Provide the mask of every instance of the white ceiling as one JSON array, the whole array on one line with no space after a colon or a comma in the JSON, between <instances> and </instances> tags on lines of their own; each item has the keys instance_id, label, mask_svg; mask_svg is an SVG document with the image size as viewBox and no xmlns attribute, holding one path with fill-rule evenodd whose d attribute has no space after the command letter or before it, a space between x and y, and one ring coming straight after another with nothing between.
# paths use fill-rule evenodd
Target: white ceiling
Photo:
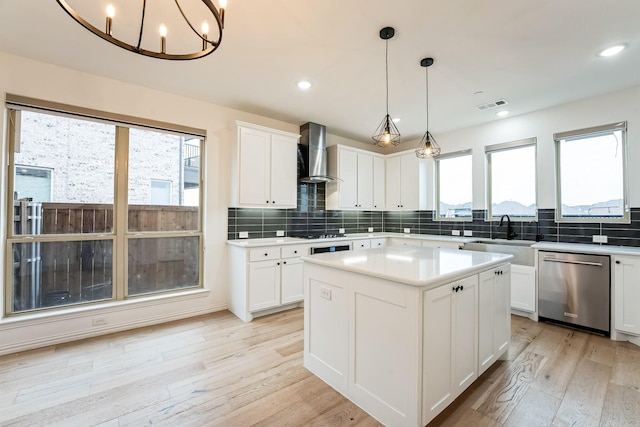
<instances>
[{"instance_id":1,"label":"white ceiling","mask_svg":"<svg viewBox=\"0 0 640 427\"><path fill-rule=\"evenodd\" d=\"M640 84L640 0L628 0L354 0L229 0L222 46L210 56L194 61L164 61L133 54L94 36L71 19L54 0L0 0L0 50L83 71L183 95L297 124L311 121L326 125L329 133L367 142L385 114L384 43L377 34L382 27L394 26L397 34L389 42L390 115L402 119L397 125L405 141L418 139L425 130L425 69L419 66L420 59L431 55L436 63L429 69L430 129L433 134L499 119L495 115L496 110L478 111L478 105L505 98L512 116ZM598 58L597 51L620 42L628 43L628 49L615 58ZM295 85L301 79L309 80L314 86L303 93ZM96 9L103 10L108 0L95 0ZM115 16L114 27L122 22Z\"/></svg>"}]
</instances>

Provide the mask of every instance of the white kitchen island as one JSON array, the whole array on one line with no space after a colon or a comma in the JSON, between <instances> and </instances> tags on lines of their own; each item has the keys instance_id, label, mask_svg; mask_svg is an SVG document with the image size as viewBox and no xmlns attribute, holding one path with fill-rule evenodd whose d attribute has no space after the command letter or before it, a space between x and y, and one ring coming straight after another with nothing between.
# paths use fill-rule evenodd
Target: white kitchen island
<instances>
[{"instance_id":1,"label":"white kitchen island","mask_svg":"<svg viewBox=\"0 0 640 427\"><path fill-rule=\"evenodd\" d=\"M445 408L485 370L508 350L510 331L510 292L509 255L423 247L390 246L382 248L304 256L304 366L385 425L394 426L424 426Z\"/></svg>"}]
</instances>

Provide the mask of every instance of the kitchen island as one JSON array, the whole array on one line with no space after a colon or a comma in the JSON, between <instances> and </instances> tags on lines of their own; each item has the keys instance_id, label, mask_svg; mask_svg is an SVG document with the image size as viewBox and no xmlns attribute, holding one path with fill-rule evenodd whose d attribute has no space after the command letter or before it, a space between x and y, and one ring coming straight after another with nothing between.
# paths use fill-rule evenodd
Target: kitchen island
<instances>
[{"instance_id":1,"label":"kitchen island","mask_svg":"<svg viewBox=\"0 0 640 427\"><path fill-rule=\"evenodd\" d=\"M385 425L402 426L424 426L444 409L484 371L508 350L510 331L510 292L509 255L448 249L390 246L383 248L323 254L302 257L304 264L304 366Z\"/></svg>"}]
</instances>

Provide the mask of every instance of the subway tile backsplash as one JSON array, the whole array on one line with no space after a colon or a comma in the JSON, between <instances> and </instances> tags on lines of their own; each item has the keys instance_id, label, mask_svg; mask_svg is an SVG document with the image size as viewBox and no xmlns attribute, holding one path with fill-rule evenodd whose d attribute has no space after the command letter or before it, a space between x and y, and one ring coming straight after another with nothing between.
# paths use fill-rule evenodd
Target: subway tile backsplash
<instances>
[{"instance_id":1,"label":"subway tile backsplash","mask_svg":"<svg viewBox=\"0 0 640 427\"><path fill-rule=\"evenodd\" d=\"M371 226L375 232L387 232L402 233L406 227L413 234L425 234L451 236L453 230L459 230L462 237L465 230L471 230L475 238L506 238L506 225L500 228L497 221L485 222L486 210L473 210L472 221L433 221L434 211L325 211L325 185L315 184L300 184L298 194L298 209L268 209L228 208L228 239L238 239L238 232L248 231L249 238L265 238L276 237L277 230L284 230L286 236L318 235L323 234L338 234L341 228L345 229L345 233L366 233ZM605 223L556 223L554 209L539 209L538 214L538 222L513 222L517 240L536 240L536 236L541 236L540 241L572 243L592 243L592 235L608 235L608 245L634 246L640 248L640 208L631 208L631 224Z\"/></svg>"}]
</instances>

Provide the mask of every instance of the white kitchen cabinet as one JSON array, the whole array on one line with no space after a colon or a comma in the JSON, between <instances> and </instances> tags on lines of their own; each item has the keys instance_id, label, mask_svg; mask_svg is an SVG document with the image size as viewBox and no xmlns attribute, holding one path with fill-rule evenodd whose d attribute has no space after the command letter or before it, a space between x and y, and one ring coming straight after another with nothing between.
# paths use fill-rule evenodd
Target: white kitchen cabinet
<instances>
[{"instance_id":1,"label":"white kitchen cabinet","mask_svg":"<svg viewBox=\"0 0 640 427\"><path fill-rule=\"evenodd\" d=\"M614 326L617 331L634 335L640 335L640 257L613 256L613 260L614 272L613 270L614 302Z\"/></svg>"},{"instance_id":2,"label":"white kitchen cabinet","mask_svg":"<svg viewBox=\"0 0 640 427\"><path fill-rule=\"evenodd\" d=\"M386 165L385 158L381 156L373 156L373 210L381 211L385 209L386 191Z\"/></svg>"},{"instance_id":3,"label":"white kitchen cabinet","mask_svg":"<svg viewBox=\"0 0 640 427\"><path fill-rule=\"evenodd\" d=\"M303 263L300 257L309 253L309 245L287 245L250 248L246 248L234 246L230 246L231 268L231 292L229 308L233 313L245 322L251 321L255 315L266 314L283 309L292 308L304 299L303 274Z\"/></svg>"},{"instance_id":4,"label":"white kitchen cabinet","mask_svg":"<svg viewBox=\"0 0 640 427\"><path fill-rule=\"evenodd\" d=\"M536 272L535 267L531 266L512 264L511 267L511 308L516 310L533 313L536 311L536 304L537 300L536 289Z\"/></svg>"},{"instance_id":5,"label":"white kitchen cabinet","mask_svg":"<svg viewBox=\"0 0 640 427\"><path fill-rule=\"evenodd\" d=\"M473 276L425 292L423 303L424 334L423 345L423 378L422 423L426 424L445 408L478 377L478 323L477 319L478 307L478 276Z\"/></svg>"},{"instance_id":6,"label":"white kitchen cabinet","mask_svg":"<svg viewBox=\"0 0 640 427\"><path fill-rule=\"evenodd\" d=\"M416 158L415 153L411 151L412 152L386 156L386 210L413 210L426 209L426 176L424 160Z\"/></svg>"},{"instance_id":7,"label":"white kitchen cabinet","mask_svg":"<svg viewBox=\"0 0 640 427\"><path fill-rule=\"evenodd\" d=\"M374 248L385 247L387 239L385 238L375 238L373 239L361 239L352 241L352 250Z\"/></svg>"},{"instance_id":8,"label":"white kitchen cabinet","mask_svg":"<svg viewBox=\"0 0 640 427\"><path fill-rule=\"evenodd\" d=\"M480 375L508 350L510 339L510 280L511 276L509 263L479 274L478 349L478 375Z\"/></svg>"},{"instance_id":9,"label":"white kitchen cabinet","mask_svg":"<svg viewBox=\"0 0 640 427\"><path fill-rule=\"evenodd\" d=\"M380 199L384 193L384 161L381 155L340 145L335 145L328 148L328 174L340 179L327 185L327 194L326 203L327 209L362 210L383 210L385 201Z\"/></svg>"},{"instance_id":10,"label":"white kitchen cabinet","mask_svg":"<svg viewBox=\"0 0 640 427\"><path fill-rule=\"evenodd\" d=\"M242 122L236 122L237 126L236 144L232 161L232 168L233 174L232 185L231 206L240 207L258 207L295 208L297 204L297 147L298 135L246 123Z\"/></svg>"}]
</instances>

